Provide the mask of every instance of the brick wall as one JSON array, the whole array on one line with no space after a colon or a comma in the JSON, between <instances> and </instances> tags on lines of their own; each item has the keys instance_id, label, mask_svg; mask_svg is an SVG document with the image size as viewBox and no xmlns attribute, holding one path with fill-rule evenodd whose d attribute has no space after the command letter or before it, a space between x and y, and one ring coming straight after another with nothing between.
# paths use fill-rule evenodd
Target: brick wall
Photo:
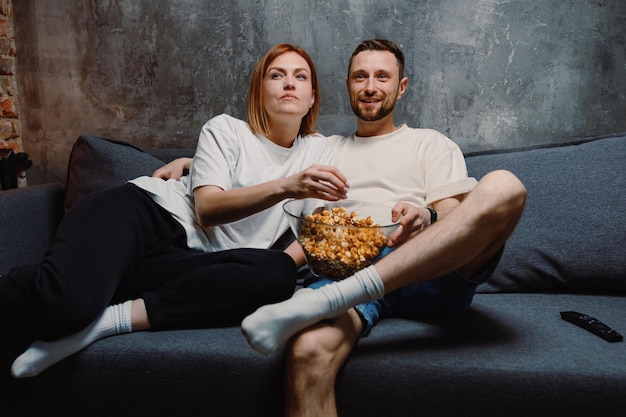
<instances>
[{"instance_id":1,"label":"brick wall","mask_svg":"<svg viewBox=\"0 0 626 417\"><path fill-rule=\"evenodd\" d=\"M16 55L13 16L13 7L12 0L0 0L0 149L11 149L16 153L23 151L20 120L19 101L16 73ZM19 186L25 186L25 178L23 173L20 173L18 180Z\"/></svg>"}]
</instances>

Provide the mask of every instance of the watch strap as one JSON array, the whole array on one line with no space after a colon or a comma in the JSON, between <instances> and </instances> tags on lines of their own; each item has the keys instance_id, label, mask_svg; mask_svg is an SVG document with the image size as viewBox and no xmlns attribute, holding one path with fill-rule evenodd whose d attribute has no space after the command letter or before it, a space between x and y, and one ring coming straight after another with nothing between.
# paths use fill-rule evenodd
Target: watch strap
<instances>
[{"instance_id":1,"label":"watch strap","mask_svg":"<svg viewBox=\"0 0 626 417\"><path fill-rule=\"evenodd\" d=\"M434 209L427 207L425 207L429 210L430 214L430 224L434 224L437 220L438 216L436 211Z\"/></svg>"}]
</instances>

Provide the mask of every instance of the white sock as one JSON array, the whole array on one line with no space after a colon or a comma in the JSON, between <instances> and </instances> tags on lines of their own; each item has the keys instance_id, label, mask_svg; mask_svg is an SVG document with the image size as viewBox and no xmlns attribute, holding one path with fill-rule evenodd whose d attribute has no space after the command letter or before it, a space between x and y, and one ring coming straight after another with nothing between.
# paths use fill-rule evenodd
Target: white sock
<instances>
[{"instance_id":1,"label":"white sock","mask_svg":"<svg viewBox=\"0 0 626 417\"><path fill-rule=\"evenodd\" d=\"M251 346L256 350L266 355L274 351L283 344L297 332L322 320L339 316L358 304L382 298L384 294L384 285L374 266L370 266L341 281L326 285L318 289L305 288L295 293L293 297L280 303L263 306L243 320L241 325L242 331Z\"/></svg>"},{"instance_id":2,"label":"white sock","mask_svg":"<svg viewBox=\"0 0 626 417\"><path fill-rule=\"evenodd\" d=\"M107 307L100 316L80 332L50 342L42 341L36 341L13 362L11 370L14 377L21 378L35 376L54 364L71 355L85 348L96 341L103 338L132 331L131 316L131 300L123 303Z\"/></svg>"}]
</instances>

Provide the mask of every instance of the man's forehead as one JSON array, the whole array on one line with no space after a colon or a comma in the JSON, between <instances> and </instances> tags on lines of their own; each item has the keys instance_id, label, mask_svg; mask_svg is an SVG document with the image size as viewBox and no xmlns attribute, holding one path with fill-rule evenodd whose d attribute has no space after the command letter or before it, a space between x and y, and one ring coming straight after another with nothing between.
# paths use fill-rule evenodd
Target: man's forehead
<instances>
[{"instance_id":1,"label":"man's forehead","mask_svg":"<svg viewBox=\"0 0 626 417\"><path fill-rule=\"evenodd\" d=\"M400 69L395 55L389 51L374 51L366 50L368 51L363 51L354 56L352 61L351 72L358 71L387 70L387 71Z\"/></svg>"}]
</instances>

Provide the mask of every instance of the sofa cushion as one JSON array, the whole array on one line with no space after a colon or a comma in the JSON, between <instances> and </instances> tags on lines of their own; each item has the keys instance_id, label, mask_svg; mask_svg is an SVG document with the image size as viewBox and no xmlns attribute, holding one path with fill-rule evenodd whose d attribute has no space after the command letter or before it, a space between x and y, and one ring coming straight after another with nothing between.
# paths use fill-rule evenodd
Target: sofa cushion
<instances>
[{"instance_id":1,"label":"sofa cushion","mask_svg":"<svg viewBox=\"0 0 626 417\"><path fill-rule=\"evenodd\" d=\"M72 149L68 166L67 187L64 205L67 211L78 199L92 192L121 185L131 179L144 175L149 175L156 169L163 165L163 161L126 142L90 136L81 135L75 143Z\"/></svg>"},{"instance_id":2,"label":"sofa cushion","mask_svg":"<svg viewBox=\"0 0 626 417\"><path fill-rule=\"evenodd\" d=\"M506 151L482 152L466 154L469 174L478 178L495 169L506 169L516 174L525 185L528 192L526 207L518 226L508 242L501 262L490 281L479 287L479 292L506 292L548 290L626 291L626 225L623 218L626 205L626 136L614 136L563 144Z\"/></svg>"},{"instance_id":3,"label":"sofa cushion","mask_svg":"<svg viewBox=\"0 0 626 417\"><path fill-rule=\"evenodd\" d=\"M361 338L339 374L336 385L339 414L343 416L466 416L621 416L626 405L626 350L623 343L610 343L560 318L560 310L579 310L595 317L626 335L626 297L585 295L519 294L478 294L468 312L460 317L420 321L393 318L382 320L367 337ZM50 368L36 378L16 380L26 398L18 404L22 415L107 416L246 416L265 417L282 415L284 376L284 348L269 356L260 355L248 346L238 327L132 333L103 339Z\"/></svg>"}]
</instances>

